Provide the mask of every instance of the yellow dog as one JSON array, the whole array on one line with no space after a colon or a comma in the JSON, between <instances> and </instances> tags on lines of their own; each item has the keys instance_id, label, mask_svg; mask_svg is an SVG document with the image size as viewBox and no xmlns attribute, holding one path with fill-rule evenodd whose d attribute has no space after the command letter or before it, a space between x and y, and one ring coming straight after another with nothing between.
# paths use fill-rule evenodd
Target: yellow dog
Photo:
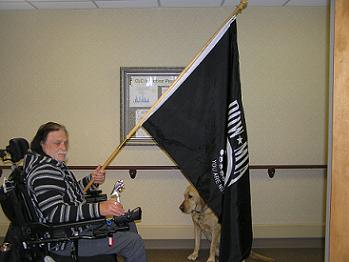
<instances>
[{"instance_id":1,"label":"yellow dog","mask_svg":"<svg viewBox=\"0 0 349 262\"><path fill-rule=\"evenodd\" d=\"M184 196L184 200L179 207L182 212L187 214L191 214L194 226L195 242L194 250L187 258L190 260L196 260L198 257L200 246L201 234L203 233L208 240L210 240L210 245L209 256L207 262L216 262L216 253L218 257L218 249L221 229L221 225L219 224L217 216L214 213L205 203L195 188L190 184L185 191ZM249 257L255 260L266 262L273 262L276 261L272 258L264 256L255 252L252 250Z\"/></svg>"}]
</instances>

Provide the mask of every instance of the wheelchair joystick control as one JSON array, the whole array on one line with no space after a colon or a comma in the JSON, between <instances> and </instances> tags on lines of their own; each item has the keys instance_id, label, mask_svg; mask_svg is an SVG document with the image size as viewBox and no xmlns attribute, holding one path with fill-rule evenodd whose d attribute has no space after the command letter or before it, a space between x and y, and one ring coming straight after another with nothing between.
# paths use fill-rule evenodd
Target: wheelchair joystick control
<instances>
[{"instance_id":1,"label":"wheelchair joystick control","mask_svg":"<svg viewBox=\"0 0 349 262\"><path fill-rule=\"evenodd\" d=\"M124 214L120 216L115 216L113 217L113 221L117 224L127 224L136 220L140 220L142 215L142 211L140 207L138 207L132 210L129 210ZM116 197L115 203L120 203L120 194L121 192L125 187L123 180L119 180L115 183L114 188L111 194L112 197Z\"/></svg>"},{"instance_id":2,"label":"wheelchair joystick control","mask_svg":"<svg viewBox=\"0 0 349 262\"><path fill-rule=\"evenodd\" d=\"M116 202L120 203L120 195L121 191L125 188L124 181L122 180L118 180L115 184L113 189L111 193L111 196L116 198L116 199L115 203Z\"/></svg>"}]
</instances>

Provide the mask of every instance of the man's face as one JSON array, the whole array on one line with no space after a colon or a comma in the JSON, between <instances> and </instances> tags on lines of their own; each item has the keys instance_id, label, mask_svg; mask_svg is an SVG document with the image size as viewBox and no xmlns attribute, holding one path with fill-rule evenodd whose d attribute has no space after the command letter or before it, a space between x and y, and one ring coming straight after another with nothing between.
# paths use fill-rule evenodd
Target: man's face
<instances>
[{"instance_id":1,"label":"man's face","mask_svg":"<svg viewBox=\"0 0 349 262\"><path fill-rule=\"evenodd\" d=\"M42 144L42 148L45 153L54 159L58 161L65 161L66 159L67 154L68 150L68 137L65 131L63 130L59 130L57 131L53 131L48 134L46 141Z\"/></svg>"}]
</instances>

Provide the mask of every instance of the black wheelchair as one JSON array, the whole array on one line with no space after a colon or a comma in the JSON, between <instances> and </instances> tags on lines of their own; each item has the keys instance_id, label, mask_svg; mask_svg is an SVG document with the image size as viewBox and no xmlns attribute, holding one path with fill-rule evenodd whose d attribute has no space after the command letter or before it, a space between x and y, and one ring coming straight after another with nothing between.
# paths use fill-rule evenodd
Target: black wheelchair
<instances>
[{"instance_id":1,"label":"black wheelchair","mask_svg":"<svg viewBox=\"0 0 349 262\"><path fill-rule=\"evenodd\" d=\"M122 216L110 218L103 218L92 220L88 220L70 223L54 224L40 223L36 214L32 203L26 189L26 183L22 168L18 163L24 158L29 146L28 142L22 138L14 138L9 141L9 145L4 150L0 149L0 158L4 163L11 162L11 172L8 178L4 180L3 184L0 188L0 202L4 213L10 221L10 225L6 234L4 241L0 247L0 262L15 262L20 261L27 262L45 261L43 262L62 261L100 262L116 261L116 255L103 255L96 257L79 257L78 244L79 239L85 239L106 238L111 237L114 232L121 230L128 230L130 222L141 219L141 208L137 208L127 212ZM71 242L71 257L58 256L49 251L49 245ZM104 200L108 198L99 191L85 197L89 201L97 201Z\"/></svg>"}]
</instances>

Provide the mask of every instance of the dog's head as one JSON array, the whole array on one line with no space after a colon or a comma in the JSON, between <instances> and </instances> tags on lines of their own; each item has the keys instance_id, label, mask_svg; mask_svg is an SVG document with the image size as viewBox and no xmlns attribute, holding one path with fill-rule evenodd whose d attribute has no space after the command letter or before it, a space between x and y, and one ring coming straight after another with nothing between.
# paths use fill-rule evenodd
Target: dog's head
<instances>
[{"instance_id":1,"label":"dog's head","mask_svg":"<svg viewBox=\"0 0 349 262\"><path fill-rule=\"evenodd\" d=\"M189 185L186 189L184 193L184 200L180 206L179 205L179 209L183 212L187 214L189 214L193 212L200 212L203 208L205 206L205 202L203 200L200 196L197 190L191 185Z\"/></svg>"}]
</instances>

